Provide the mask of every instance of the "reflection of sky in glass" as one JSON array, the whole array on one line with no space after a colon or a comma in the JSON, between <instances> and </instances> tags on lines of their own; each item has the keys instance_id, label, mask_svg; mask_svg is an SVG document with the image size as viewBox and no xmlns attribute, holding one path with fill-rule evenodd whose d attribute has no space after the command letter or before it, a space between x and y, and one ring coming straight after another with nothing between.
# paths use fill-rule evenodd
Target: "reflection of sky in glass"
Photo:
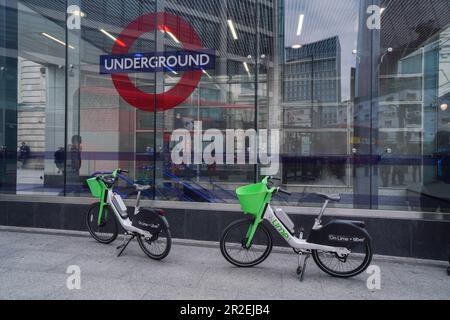
<instances>
[{"instance_id":1,"label":"reflection of sky in glass","mask_svg":"<svg viewBox=\"0 0 450 320\"><path fill-rule=\"evenodd\" d=\"M347 100L350 96L350 73L351 67L355 67L356 58L352 51L357 48L358 18L360 0L285 0L285 46L289 47L295 44L299 44L303 45L329 38L335 36L339 37L341 48L341 75L342 99ZM298 23L300 14L304 14L304 21L301 35L297 36Z\"/></svg>"}]
</instances>

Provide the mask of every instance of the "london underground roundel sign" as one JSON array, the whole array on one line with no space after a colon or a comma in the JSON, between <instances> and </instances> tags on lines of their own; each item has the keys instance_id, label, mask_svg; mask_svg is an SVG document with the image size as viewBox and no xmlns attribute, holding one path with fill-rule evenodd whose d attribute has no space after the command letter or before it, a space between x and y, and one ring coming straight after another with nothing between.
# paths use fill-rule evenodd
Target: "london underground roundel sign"
<instances>
[{"instance_id":1,"label":"london underground roundel sign","mask_svg":"<svg viewBox=\"0 0 450 320\"><path fill-rule=\"evenodd\" d=\"M120 34L113 47L111 56L100 56L100 73L110 73L115 87L121 97L132 106L145 111L154 111L156 106L157 111L163 111L173 108L186 100L196 88L202 76L202 70L214 67L214 55L211 50L202 48L201 39L191 25L178 16L164 12L145 14L131 22ZM168 91L154 94L145 92L136 87L129 77L128 73L137 72L153 72L167 70L174 72L174 70L184 71L178 83ZM156 53L138 54L129 52L134 42L145 33L155 31L155 29L169 34L172 38L183 46L183 51Z\"/></svg>"}]
</instances>

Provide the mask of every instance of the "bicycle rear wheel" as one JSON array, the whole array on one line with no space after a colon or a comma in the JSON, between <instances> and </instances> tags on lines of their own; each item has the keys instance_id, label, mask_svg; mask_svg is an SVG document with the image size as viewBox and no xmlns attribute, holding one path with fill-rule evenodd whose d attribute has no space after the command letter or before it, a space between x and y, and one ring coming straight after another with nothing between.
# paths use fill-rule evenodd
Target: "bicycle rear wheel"
<instances>
[{"instance_id":1,"label":"bicycle rear wheel","mask_svg":"<svg viewBox=\"0 0 450 320\"><path fill-rule=\"evenodd\" d=\"M250 226L254 220L252 219L242 219L232 223L226 228L220 241L220 246L222 254L228 262L239 267L252 267L264 261L269 255L272 249L272 239L268 229L263 223L260 223L256 231L250 248L245 247L247 240L246 236Z\"/></svg>"},{"instance_id":2,"label":"bicycle rear wheel","mask_svg":"<svg viewBox=\"0 0 450 320\"><path fill-rule=\"evenodd\" d=\"M169 254L171 247L172 242L172 238L170 230L167 226L167 222L166 222L164 217L159 216L152 222L156 226L154 226L157 231L149 238L145 238L145 237L141 235L137 235L137 238L139 245L146 255L152 259L157 260L161 260Z\"/></svg>"},{"instance_id":3,"label":"bicycle rear wheel","mask_svg":"<svg viewBox=\"0 0 450 320\"><path fill-rule=\"evenodd\" d=\"M102 215L101 222L102 223L98 224L98 217L100 209L100 203L98 202L91 205L88 210L86 217L87 228L94 239L103 244L108 244L112 242L117 238L118 232L118 227L116 218L113 212L105 205Z\"/></svg>"},{"instance_id":4,"label":"bicycle rear wheel","mask_svg":"<svg viewBox=\"0 0 450 320\"><path fill-rule=\"evenodd\" d=\"M328 252L317 250L312 250L312 255L315 262L321 270L335 277L346 278L356 276L365 270L370 264L372 257L372 251L370 243L356 243L347 247L351 252L348 256L339 257L335 252Z\"/></svg>"}]
</instances>

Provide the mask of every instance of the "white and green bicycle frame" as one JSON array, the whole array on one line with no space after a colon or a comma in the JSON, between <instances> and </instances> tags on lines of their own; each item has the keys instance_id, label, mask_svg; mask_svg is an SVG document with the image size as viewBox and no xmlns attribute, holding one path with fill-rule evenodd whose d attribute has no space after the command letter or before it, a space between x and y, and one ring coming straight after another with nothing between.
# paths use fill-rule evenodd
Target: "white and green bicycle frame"
<instances>
[{"instance_id":1,"label":"white and green bicycle frame","mask_svg":"<svg viewBox=\"0 0 450 320\"><path fill-rule=\"evenodd\" d=\"M292 224L292 228L294 224L287 214L280 208L276 208L276 215L270 204L267 204L266 209L263 215L263 220L267 220L277 231L281 236L293 249L299 250L320 250L329 252L333 252L341 256L347 255L351 252L347 248L343 247L337 247L324 245L320 244L310 243L305 239L295 237L291 232L289 232L285 226L285 224ZM318 218L315 221L314 225L313 230L319 230L322 228L321 221L321 217L325 211L327 202L326 202L322 208ZM283 219L284 223L280 220Z\"/></svg>"}]
</instances>

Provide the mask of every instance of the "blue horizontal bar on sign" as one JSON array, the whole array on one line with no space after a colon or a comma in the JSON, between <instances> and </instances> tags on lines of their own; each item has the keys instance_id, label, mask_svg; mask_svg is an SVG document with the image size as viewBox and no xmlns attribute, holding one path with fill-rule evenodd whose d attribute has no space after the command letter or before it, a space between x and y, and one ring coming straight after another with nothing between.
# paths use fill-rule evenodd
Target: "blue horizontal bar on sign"
<instances>
[{"instance_id":1,"label":"blue horizontal bar on sign","mask_svg":"<svg viewBox=\"0 0 450 320\"><path fill-rule=\"evenodd\" d=\"M158 52L142 53L135 53L119 55L100 55L100 74L138 73L139 72L178 71L215 69L215 50L211 49L198 49L200 50Z\"/></svg>"}]
</instances>

